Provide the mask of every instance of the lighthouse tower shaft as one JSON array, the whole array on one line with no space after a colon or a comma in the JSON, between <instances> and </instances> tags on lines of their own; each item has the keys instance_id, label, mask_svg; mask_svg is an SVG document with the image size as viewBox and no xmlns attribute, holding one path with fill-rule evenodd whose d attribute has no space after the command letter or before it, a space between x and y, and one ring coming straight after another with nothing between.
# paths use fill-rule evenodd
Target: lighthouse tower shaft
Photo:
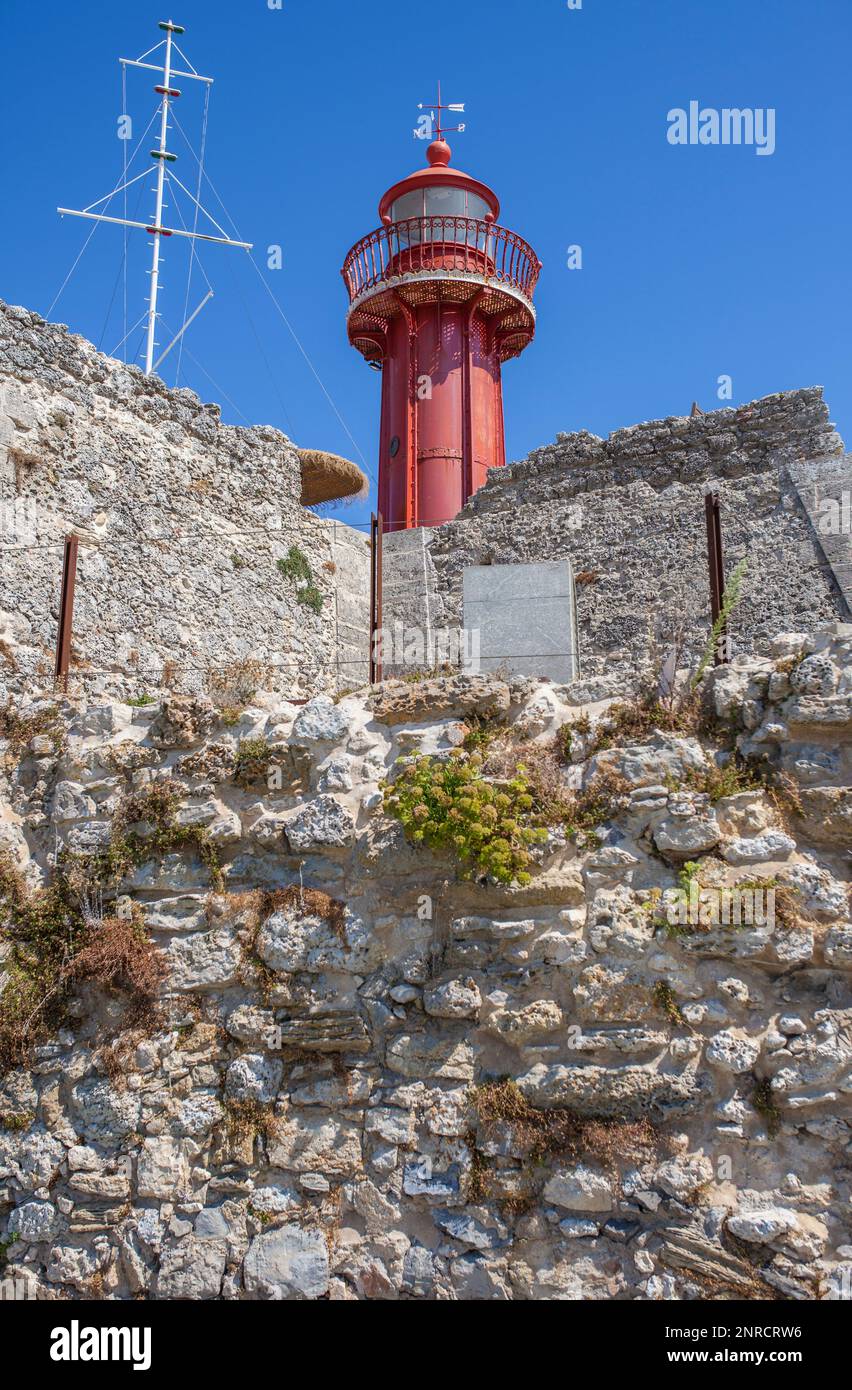
<instances>
[{"instance_id":1,"label":"lighthouse tower shaft","mask_svg":"<svg viewBox=\"0 0 852 1390\"><path fill-rule=\"evenodd\" d=\"M500 356L495 327L477 308L477 295L460 303L436 297L417 306L400 299L400 312L389 321L383 371L379 487L379 509L393 528L435 524L455 516L471 494L483 484L488 468L505 464Z\"/></svg>"},{"instance_id":2,"label":"lighthouse tower shaft","mask_svg":"<svg viewBox=\"0 0 852 1390\"><path fill-rule=\"evenodd\" d=\"M379 470L379 507L389 530L434 525L453 518L485 480L488 469L505 464L501 371L503 362L521 352L534 335L535 315L532 299L541 263L521 237L498 225L499 204L491 189L449 166L450 148L440 139L428 148L429 165L390 189L379 203L383 226L357 243L347 257L342 272L350 297L348 328L350 341L383 376Z\"/></svg>"}]
</instances>

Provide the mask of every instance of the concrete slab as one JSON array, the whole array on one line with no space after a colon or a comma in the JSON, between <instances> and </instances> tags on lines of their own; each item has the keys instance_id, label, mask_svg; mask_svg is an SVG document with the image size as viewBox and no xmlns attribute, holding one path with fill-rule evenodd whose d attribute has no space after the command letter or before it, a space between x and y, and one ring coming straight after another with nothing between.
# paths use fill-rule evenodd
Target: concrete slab
<instances>
[{"instance_id":1,"label":"concrete slab","mask_svg":"<svg viewBox=\"0 0 852 1390\"><path fill-rule=\"evenodd\" d=\"M463 570L464 627L468 635L465 671L504 671L510 674L546 676L558 683L568 683L579 675L578 649L573 576L569 560L528 564L473 566Z\"/></svg>"}]
</instances>

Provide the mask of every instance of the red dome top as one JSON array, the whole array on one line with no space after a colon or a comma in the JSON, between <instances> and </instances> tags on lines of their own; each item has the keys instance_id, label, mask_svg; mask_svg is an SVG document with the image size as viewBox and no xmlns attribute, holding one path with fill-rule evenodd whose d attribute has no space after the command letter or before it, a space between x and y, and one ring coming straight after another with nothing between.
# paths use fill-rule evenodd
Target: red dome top
<instances>
[{"instance_id":1,"label":"red dome top","mask_svg":"<svg viewBox=\"0 0 852 1390\"><path fill-rule=\"evenodd\" d=\"M427 152L427 157L428 163L432 166L448 166L451 158L451 149L447 142L441 139L437 139L429 145Z\"/></svg>"},{"instance_id":2,"label":"red dome top","mask_svg":"<svg viewBox=\"0 0 852 1390\"><path fill-rule=\"evenodd\" d=\"M462 171L449 167L451 156L450 146L443 140L434 140L427 149L428 167L419 169L390 188L382 197L379 204L379 218L386 224L392 221L390 210L394 202L404 194L428 186L458 187L473 193L484 200L490 207L489 219L495 221L499 218L500 204L495 193L487 186Z\"/></svg>"}]
</instances>

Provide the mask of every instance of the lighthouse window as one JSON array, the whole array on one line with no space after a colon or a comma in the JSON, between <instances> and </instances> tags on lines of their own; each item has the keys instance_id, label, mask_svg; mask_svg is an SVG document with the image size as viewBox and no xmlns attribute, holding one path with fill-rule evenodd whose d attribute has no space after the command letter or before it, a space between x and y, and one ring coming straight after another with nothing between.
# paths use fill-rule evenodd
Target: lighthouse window
<instances>
[{"instance_id":1,"label":"lighthouse window","mask_svg":"<svg viewBox=\"0 0 852 1390\"><path fill-rule=\"evenodd\" d=\"M399 222L409 218L423 216L423 190L414 190L396 200L392 206L392 221Z\"/></svg>"},{"instance_id":2,"label":"lighthouse window","mask_svg":"<svg viewBox=\"0 0 852 1390\"><path fill-rule=\"evenodd\" d=\"M389 451L390 458L394 458L398 454L400 446L400 440L399 436L395 436L390 440Z\"/></svg>"},{"instance_id":3,"label":"lighthouse window","mask_svg":"<svg viewBox=\"0 0 852 1390\"><path fill-rule=\"evenodd\" d=\"M486 216L490 213L490 208L487 202L482 198L472 193L468 193L467 198L467 216L473 218L480 220L485 220Z\"/></svg>"},{"instance_id":4,"label":"lighthouse window","mask_svg":"<svg viewBox=\"0 0 852 1390\"><path fill-rule=\"evenodd\" d=\"M478 195L457 187L434 186L423 189L417 189L403 195L394 202L391 209L392 222L398 222L425 215L436 216L463 216L484 221L490 210L488 203Z\"/></svg>"},{"instance_id":5,"label":"lighthouse window","mask_svg":"<svg viewBox=\"0 0 852 1390\"><path fill-rule=\"evenodd\" d=\"M467 216L467 195L464 189L441 187L433 187L425 189L425 215L443 216Z\"/></svg>"},{"instance_id":6,"label":"lighthouse window","mask_svg":"<svg viewBox=\"0 0 852 1390\"><path fill-rule=\"evenodd\" d=\"M474 230L465 223L457 223L452 220L459 217L483 222L490 213L489 204L480 196L455 186L437 185L411 191L398 198L392 206L391 212L393 224L406 223L404 227L394 233L399 251L431 240L444 243L454 241L482 250L490 250L490 236L483 230ZM428 222L412 221L427 217L434 220Z\"/></svg>"}]
</instances>

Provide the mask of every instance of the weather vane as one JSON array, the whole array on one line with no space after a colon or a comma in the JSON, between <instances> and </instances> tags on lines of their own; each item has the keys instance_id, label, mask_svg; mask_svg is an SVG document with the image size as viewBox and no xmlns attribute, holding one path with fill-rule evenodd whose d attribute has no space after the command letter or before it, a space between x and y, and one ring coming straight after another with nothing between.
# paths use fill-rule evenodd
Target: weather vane
<instances>
[{"instance_id":1,"label":"weather vane","mask_svg":"<svg viewBox=\"0 0 852 1390\"><path fill-rule=\"evenodd\" d=\"M413 133L415 138L442 140L446 134L456 132L463 133L467 127L462 123L454 127L443 127L442 122L442 112L449 112L463 115L465 111L465 103L441 104L441 84L439 80L438 85L438 99L434 106L418 103L418 110L423 111L429 110L429 114L421 116L418 126Z\"/></svg>"}]
</instances>

